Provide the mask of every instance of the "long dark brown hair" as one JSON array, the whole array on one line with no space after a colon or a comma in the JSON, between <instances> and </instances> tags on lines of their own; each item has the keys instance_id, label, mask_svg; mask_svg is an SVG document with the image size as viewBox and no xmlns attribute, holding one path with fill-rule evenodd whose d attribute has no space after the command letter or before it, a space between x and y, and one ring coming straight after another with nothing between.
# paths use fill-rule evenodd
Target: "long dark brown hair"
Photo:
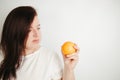
<instances>
[{"instance_id":1,"label":"long dark brown hair","mask_svg":"<svg viewBox=\"0 0 120 80\"><path fill-rule=\"evenodd\" d=\"M21 6L19 7L18 7L12 10L8 15L3 26L3 30L2 33L0 46L4 57L0 65L0 80L2 79L3 80L11 80L11 78L15 78L14 79L17 77L16 72L17 70L20 66L21 61L21 57L23 53L25 50L25 45L26 41L29 31L29 29L34 18L37 14L34 8L30 6Z\"/></svg>"}]
</instances>

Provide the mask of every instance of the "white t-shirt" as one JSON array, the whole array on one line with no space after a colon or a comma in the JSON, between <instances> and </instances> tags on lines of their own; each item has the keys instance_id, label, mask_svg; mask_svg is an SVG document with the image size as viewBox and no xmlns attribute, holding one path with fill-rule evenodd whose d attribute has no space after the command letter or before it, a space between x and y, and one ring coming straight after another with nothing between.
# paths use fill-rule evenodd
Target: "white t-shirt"
<instances>
[{"instance_id":1,"label":"white t-shirt","mask_svg":"<svg viewBox=\"0 0 120 80\"><path fill-rule=\"evenodd\" d=\"M39 49L35 52L24 57L22 57L22 62L20 67L17 71L17 79L15 80L61 80L62 76L62 69L63 69L61 61L57 53L51 51L46 49L47 48L41 47L39 48L41 49Z\"/></svg>"}]
</instances>

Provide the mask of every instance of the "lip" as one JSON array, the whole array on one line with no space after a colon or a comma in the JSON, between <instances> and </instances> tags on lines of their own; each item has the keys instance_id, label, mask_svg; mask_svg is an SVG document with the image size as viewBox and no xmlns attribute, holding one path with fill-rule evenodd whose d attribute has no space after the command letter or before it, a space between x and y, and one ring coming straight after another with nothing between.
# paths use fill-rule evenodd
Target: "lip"
<instances>
[{"instance_id":1,"label":"lip","mask_svg":"<svg viewBox=\"0 0 120 80\"><path fill-rule=\"evenodd\" d=\"M37 43L39 43L39 39L35 39L37 40L33 40L32 42Z\"/></svg>"}]
</instances>

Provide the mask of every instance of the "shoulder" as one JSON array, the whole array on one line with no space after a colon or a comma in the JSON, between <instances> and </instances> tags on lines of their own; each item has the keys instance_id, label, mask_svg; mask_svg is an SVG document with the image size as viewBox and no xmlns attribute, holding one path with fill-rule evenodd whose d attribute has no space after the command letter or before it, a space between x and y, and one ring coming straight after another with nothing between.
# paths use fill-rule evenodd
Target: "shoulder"
<instances>
[{"instance_id":1,"label":"shoulder","mask_svg":"<svg viewBox=\"0 0 120 80\"><path fill-rule=\"evenodd\" d=\"M53 80L57 80L61 79L62 75L63 68L63 64L60 56L56 51L45 48L40 49L43 50L44 53L45 51L46 57L49 61L48 60L49 64L48 62L49 69L48 74L49 74L49 78Z\"/></svg>"},{"instance_id":2,"label":"shoulder","mask_svg":"<svg viewBox=\"0 0 120 80\"><path fill-rule=\"evenodd\" d=\"M39 49L40 52L49 53L53 51L43 46L42 45Z\"/></svg>"},{"instance_id":3,"label":"shoulder","mask_svg":"<svg viewBox=\"0 0 120 80\"><path fill-rule=\"evenodd\" d=\"M61 57L56 51L43 47L41 47L40 51L41 55L45 56L48 60L49 58L49 62L53 65L57 65L61 64L62 60L61 61Z\"/></svg>"},{"instance_id":4,"label":"shoulder","mask_svg":"<svg viewBox=\"0 0 120 80\"><path fill-rule=\"evenodd\" d=\"M58 57L58 56L57 52L54 51L45 47L41 47L39 50L39 52L46 56L47 58L47 56L50 57Z\"/></svg>"}]
</instances>

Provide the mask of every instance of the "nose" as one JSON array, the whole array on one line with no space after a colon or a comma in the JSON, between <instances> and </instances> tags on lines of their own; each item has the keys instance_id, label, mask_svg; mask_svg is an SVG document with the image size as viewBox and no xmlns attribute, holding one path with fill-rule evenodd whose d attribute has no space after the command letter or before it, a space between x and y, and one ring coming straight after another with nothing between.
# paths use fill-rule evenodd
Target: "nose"
<instances>
[{"instance_id":1,"label":"nose","mask_svg":"<svg viewBox=\"0 0 120 80\"><path fill-rule=\"evenodd\" d=\"M39 33L39 31L35 29L33 31L33 37L38 37Z\"/></svg>"}]
</instances>

